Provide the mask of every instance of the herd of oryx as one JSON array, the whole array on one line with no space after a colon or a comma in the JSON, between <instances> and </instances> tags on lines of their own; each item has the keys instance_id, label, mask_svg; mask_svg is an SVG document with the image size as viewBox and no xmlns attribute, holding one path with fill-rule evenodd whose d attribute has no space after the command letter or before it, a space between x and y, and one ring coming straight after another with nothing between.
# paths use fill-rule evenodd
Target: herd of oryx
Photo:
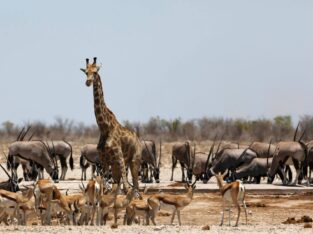
<instances>
[{"instance_id":1,"label":"herd of oryx","mask_svg":"<svg viewBox=\"0 0 313 234\"><path fill-rule=\"evenodd\" d=\"M62 193L57 186L58 179L65 180L68 167L67 160L72 170L74 165L72 145L66 141L49 141L31 140L32 136L25 140L30 128L22 130L15 141L8 146L7 167L10 173L0 164L10 180L0 183L0 221L6 224L15 223L26 226L27 218L35 214L44 226L52 223L52 218L57 219L59 223L78 225L105 225L108 218L109 211L113 213L115 227L117 224L119 211L125 210L124 224L130 225L142 218L144 223L148 225L150 221L155 225L155 218L164 205L172 208L171 224L173 223L176 213L180 226L181 222L180 211L192 201L196 181L202 180L206 184L214 175L223 197L223 212L221 224L223 224L224 212L230 205L234 205L238 210L236 225L238 225L241 209L243 205L247 221L247 213L244 198L246 193L242 182L260 183L262 177L267 177L270 184L277 174L284 184L292 184L301 183L301 179L306 179L309 186L311 179L311 168L313 161L313 142L306 143L302 141L303 135L297 140L298 126L292 141L283 141L276 144L260 142L253 142L247 146L233 143L213 142L208 153L198 152L196 145L189 142L177 143L172 146L172 171L170 179L172 182L174 175L174 170L178 161L181 165L182 179L185 184L186 192L181 194L161 193L151 194L146 191L140 192L134 187L129 189L121 188L119 181L114 181L110 175L110 170L104 172L96 144L87 144L81 148L80 165L82 172L81 177L80 192L72 194ZM161 142L159 149L153 140L141 140L142 152L140 170L140 178L143 183L160 182ZM17 169L20 164L22 166L24 181L34 180L35 182L30 186L19 187L20 180L17 175ZM92 169L90 179L86 184L86 170L90 165ZM292 163L296 171L296 176L293 178L289 168ZM50 175L51 179L44 179L44 169ZM61 174L59 177L58 160L61 165Z\"/></svg>"}]
</instances>

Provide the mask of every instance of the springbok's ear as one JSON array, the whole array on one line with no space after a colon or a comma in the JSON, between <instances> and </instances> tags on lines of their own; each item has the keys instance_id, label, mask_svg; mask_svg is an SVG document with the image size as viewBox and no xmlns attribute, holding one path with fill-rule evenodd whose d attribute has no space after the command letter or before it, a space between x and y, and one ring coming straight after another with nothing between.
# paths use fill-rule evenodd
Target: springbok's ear
<instances>
[{"instance_id":1,"label":"springbok's ear","mask_svg":"<svg viewBox=\"0 0 313 234\"><path fill-rule=\"evenodd\" d=\"M86 73L86 70L82 68L79 69L84 73Z\"/></svg>"}]
</instances>

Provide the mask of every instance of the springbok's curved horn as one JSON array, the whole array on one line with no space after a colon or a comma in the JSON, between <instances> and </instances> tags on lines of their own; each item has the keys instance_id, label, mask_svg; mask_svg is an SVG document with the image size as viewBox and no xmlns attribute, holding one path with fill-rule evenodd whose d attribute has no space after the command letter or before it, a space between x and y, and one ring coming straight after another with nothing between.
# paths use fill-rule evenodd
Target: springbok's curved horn
<instances>
[{"instance_id":1,"label":"springbok's curved horn","mask_svg":"<svg viewBox=\"0 0 313 234\"><path fill-rule=\"evenodd\" d=\"M94 57L93 60L93 64L96 64L97 57Z\"/></svg>"},{"instance_id":2,"label":"springbok's curved horn","mask_svg":"<svg viewBox=\"0 0 313 234\"><path fill-rule=\"evenodd\" d=\"M89 64L89 60L90 59L86 58L86 66L90 65Z\"/></svg>"},{"instance_id":3,"label":"springbok's curved horn","mask_svg":"<svg viewBox=\"0 0 313 234\"><path fill-rule=\"evenodd\" d=\"M298 123L294 134L293 141L296 141L296 138L298 130L300 123L299 121Z\"/></svg>"}]
</instances>

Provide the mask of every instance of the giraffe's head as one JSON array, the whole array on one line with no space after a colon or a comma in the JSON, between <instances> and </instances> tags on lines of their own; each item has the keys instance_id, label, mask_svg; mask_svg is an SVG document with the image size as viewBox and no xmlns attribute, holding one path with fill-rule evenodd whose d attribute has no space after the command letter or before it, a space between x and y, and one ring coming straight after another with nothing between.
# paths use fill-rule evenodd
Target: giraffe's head
<instances>
[{"instance_id":1,"label":"giraffe's head","mask_svg":"<svg viewBox=\"0 0 313 234\"><path fill-rule=\"evenodd\" d=\"M89 60L87 57L86 62L86 67L85 69L81 68L81 72L82 70L86 75L87 76L86 85L89 87L93 82L96 75L97 75L100 68L96 63L97 58L95 56L92 64L89 64Z\"/></svg>"}]
</instances>

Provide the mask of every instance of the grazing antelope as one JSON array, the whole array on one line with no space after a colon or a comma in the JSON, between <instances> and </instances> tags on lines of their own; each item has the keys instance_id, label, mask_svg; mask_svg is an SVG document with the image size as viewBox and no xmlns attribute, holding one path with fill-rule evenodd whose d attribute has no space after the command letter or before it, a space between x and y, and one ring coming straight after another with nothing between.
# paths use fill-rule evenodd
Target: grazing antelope
<instances>
[{"instance_id":1,"label":"grazing antelope","mask_svg":"<svg viewBox=\"0 0 313 234\"><path fill-rule=\"evenodd\" d=\"M182 182L185 182L185 167L187 170L187 176L190 181L192 177L192 162L191 164L192 159L191 158L192 156L190 144L187 140L186 142L181 144L177 144L173 145L172 150L172 172L171 176L170 181L173 181L173 176L174 170L178 161L180 162L182 173Z\"/></svg>"},{"instance_id":2,"label":"grazing antelope","mask_svg":"<svg viewBox=\"0 0 313 234\"><path fill-rule=\"evenodd\" d=\"M99 153L97 149L97 145L95 144L86 144L81 148L80 165L82 171L81 180L86 180L86 172L87 168L91 165L91 179L94 178L94 174L96 170L97 169L97 176L100 168L98 168L96 167L100 167L101 164L99 156Z\"/></svg>"},{"instance_id":3,"label":"grazing antelope","mask_svg":"<svg viewBox=\"0 0 313 234\"><path fill-rule=\"evenodd\" d=\"M112 189L111 191L108 191L108 193L102 195L99 202L98 212L97 219L97 225L105 225L107 220L109 211L109 207L113 206L119 191L119 184L113 184Z\"/></svg>"},{"instance_id":4,"label":"grazing antelope","mask_svg":"<svg viewBox=\"0 0 313 234\"><path fill-rule=\"evenodd\" d=\"M220 190L222 197L222 206L223 208L221 222L221 226L223 225L225 208L227 204L228 205L229 217L229 226L230 224L230 209L232 204L234 204L237 208L238 212L237 219L235 226L238 226L239 219L241 210L240 205L243 205L245 211L246 223L247 225L247 213L245 199L245 190L244 186L241 181L236 181L226 184L225 185L223 181L223 177L224 176L219 173L218 175L215 175L217 180L217 184Z\"/></svg>"},{"instance_id":5,"label":"grazing antelope","mask_svg":"<svg viewBox=\"0 0 313 234\"><path fill-rule=\"evenodd\" d=\"M55 182L58 182L58 169L55 162L51 157L52 154L51 149L48 148L43 142L39 141L26 141L28 142L22 141L16 141L18 142L14 142L9 145L9 156L17 156L23 159L27 160L31 160L39 164L45 168L48 173Z\"/></svg>"},{"instance_id":6,"label":"grazing antelope","mask_svg":"<svg viewBox=\"0 0 313 234\"><path fill-rule=\"evenodd\" d=\"M69 164L72 171L74 167L74 163L72 153L73 155L72 145L68 142L64 140L62 141L51 141L47 142L48 145L50 149L53 149L53 156L60 160L60 162L62 170L60 178L60 180L64 180L68 169L67 163L66 161L68 157L69 159Z\"/></svg>"},{"instance_id":7,"label":"grazing antelope","mask_svg":"<svg viewBox=\"0 0 313 234\"><path fill-rule=\"evenodd\" d=\"M18 224L21 224L26 222L25 220L25 216L21 223L20 214L20 206L24 203L28 202L33 196L33 188L27 188L26 186L26 191L23 193L10 192L10 191L0 189L0 205L1 211L5 212L9 212L7 210L11 208L9 207L14 207L14 213L18 221Z\"/></svg>"},{"instance_id":8,"label":"grazing antelope","mask_svg":"<svg viewBox=\"0 0 313 234\"><path fill-rule=\"evenodd\" d=\"M51 203L55 203L66 213L67 217L68 225L72 219L73 221L73 211L70 209L69 204L67 200L65 195L63 195L51 180L47 179L41 179L43 180L38 180L35 185L35 188L34 193L36 198L35 201L35 206L37 211L39 210L40 204L41 202L41 207L43 207L46 211L44 215L41 215L41 220L42 224L46 224L50 225L51 223Z\"/></svg>"},{"instance_id":9,"label":"grazing antelope","mask_svg":"<svg viewBox=\"0 0 313 234\"><path fill-rule=\"evenodd\" d=\"M249 163L252 159L257 157L257 155L252 151L248 148L244 149L226 149L222 151L222 152L216 160L212 162L212 166L211 167L208 171L208 178L210 178L215 175L215 174L220 172L224 172L228 170L232 172L233 173L240 166Z\"/></svg>"},{"instance_id":10,"label":"grazing antelope","mask_svg":"<svg viewBox=\"0 0 313 234\"><path fill-rule=\"evenodd\" d=\"M172 214L171 223L172 225L175 217L176 212L177 213L179 225L181 225L181 222L180 211L190 204L193 198L193 195L195 187L196 179L193 184L185 183L185 187L187 191L185 194L176 194L162 193L153 195L149 198L148 199L148 203L151 208L151 218L153 223L155 224L155 218L157 213L160 209L161 208L166 207L172 209Z\"/></svg>"},{"instance_id":11,"label":"grazing antelope","mask_svg":"<svg viewBox=\"0 0 313 234\"><path fill-rule=\"evenodd\" d=\"M116 227L117 227L117 220L118 214L121 210L126 208L131 202L134 197L137 193L137 189L136 188L133 188L129 189L126 195L118 195L116 196L113 204L114 218L114 222L113 226Z\"/></svg>"},{"instance_id":12,"label":"grazing antelope","mask_svg":"<svg viewBox=\"0 0 313 234\"><path fill-rule=\"evenodd\" d=\"M160 144L160 148L159 159L157 159L156 145L154 141L150 140L141 140L142 149L141 166L141 179L143 183L150 183L154 182L152 177L154 177L156 183L160 182L159 176L160 178L160 171L161 151L161 141ZM150 176L148 175L150 170Z\"/></svg>"}]
</instances>

